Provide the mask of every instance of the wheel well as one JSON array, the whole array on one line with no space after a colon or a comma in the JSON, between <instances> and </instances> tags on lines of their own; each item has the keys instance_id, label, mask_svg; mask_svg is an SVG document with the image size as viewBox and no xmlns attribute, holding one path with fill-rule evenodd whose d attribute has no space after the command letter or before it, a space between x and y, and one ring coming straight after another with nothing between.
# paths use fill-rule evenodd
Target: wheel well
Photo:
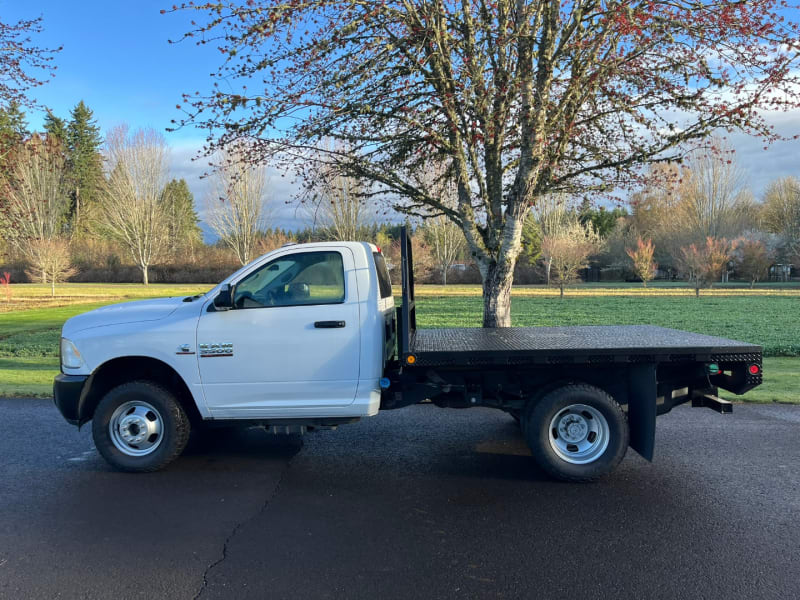
<instances>
[{"instance_id":1,"label":"wheel well","mask_svg":"<svg viewBox=\"0 0 800 600\"><path fill-rule=\"evenodd\" d=\"M193 424L202 420L191 393L183 378L170 366L162 361L149 357L141 357L134 356L113 359L103 364L92 374L88 391L81 401L79 409L79 419L81 425L91 420L99 403L108 391L126 382L138 380L147 380L162 386L174 394Z\"/></svg>"},{"instance_id":2,"label":"wheel well","mask_svg":"<svg viewBox=\"0 0 800 600\"><path fill-rule=\"evenodd\" d=\"M622 407L624 412L627 412L627 396L624 392L624 388L613 384L607 380L591 377L583 379L579 379L565 377L556 379L536 388L529 396L521 413L528 409L532 410L538 402L548 394L563 387L571 385L586 385L597 388L610 395Z\"/></svg>"}]
</instances>

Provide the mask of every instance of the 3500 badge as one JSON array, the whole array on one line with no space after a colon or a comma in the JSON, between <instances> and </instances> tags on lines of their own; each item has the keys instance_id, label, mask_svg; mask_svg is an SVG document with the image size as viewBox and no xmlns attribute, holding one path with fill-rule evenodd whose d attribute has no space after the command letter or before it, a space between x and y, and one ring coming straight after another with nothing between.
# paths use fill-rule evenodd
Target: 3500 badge
<instances>
[{"instance_id":1,"label":"3500 badge","mask_svg":"<svg viewBox=\"0 0 800 600\"><path fill-rule=\"evenodd\" d=\"M233 343L214 343L212 344L199 344L199 351L200 357L228 357L233 356Z\"/></svg>"}]
</instances>

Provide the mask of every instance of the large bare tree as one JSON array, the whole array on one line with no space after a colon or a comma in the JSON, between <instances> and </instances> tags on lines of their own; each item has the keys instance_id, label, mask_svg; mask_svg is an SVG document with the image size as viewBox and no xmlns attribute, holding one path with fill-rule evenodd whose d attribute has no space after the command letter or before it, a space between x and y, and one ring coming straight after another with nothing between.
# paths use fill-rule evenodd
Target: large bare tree
<instances>
[{"instance_id":1,"label":"large bare tree","mask_svg":"<svg viewBox=\"0 0 800 600\"><path fill-rule=\"evenodd\" d=\"M762 220L766 230L777 235L780 241L780 257L782 261L800 264L800 180L794 177L787 177L775 181L770 184L765 194L762 212Z\"/></svg>"},{"instance_id":2,"label":"large bare tree","mask_svg":"<svg viewBox=\"0 0 800 600\"><path fill-rule=\"evenodd\" d=\"M410 215L446 214L461 229L483 279L483 326L510 326L510 291L525 215L541 196L558 191L602 192L631 181L640 164L682 155L682 144L703 139L717 128L739 129L768 138L775 137L757 109L797 107L798 27L793 14L782 12L781 1L654 0L498 0L491 2L456 0L414 0L374 2L351 0L308 0L304 2L225 0L181 6L204 14L187 37L217 46L224 57L211 93L185 95L181 124L193 123L209 128L209 152L243 136L257 140L249 159L259 162L275 152L301 166L323 138L346 144L348 153L330 151L323 160L344 174L366 180L365 197L381 194ZM458 206L448 208L419 185L414 175L431 162L446 162L458 191Z\"/></svg>"},{"instance_id":3,"label":"large bare tree","mask_svg":"<svg viewBox=\"0 0 800 600\"><path fill-rule=\"evenodd\" d=\"M708 237L715 238L734 238L753 225L755 218L755 204L751 193L746 184L745 175L735 159L733 152L725 145L716 141L714 151L696 152L691 156L682 172L682 183L679 189L681 201L677 213L673 213L671 220L677 224L688 234L692 236L692 242L701 241Z\"/></svg>"},{"instance_id":4,"label":"large bare tree","mask_svg":"<svg viewBox=\"0 0 800 600\"><path fill-rule=\"evenodd\" d=\"M250 164L246 159L248 148L242 144L233 144L228 148L219 152L217 165L214 174L211 194L207 203L206 220L213 230L227 246L231 248L242 265L249 263L253 258L256 244L262 231L266 227L268 202L267 193L267 174L264 166Z\"/></svg>"},{"instance_id":5,"label":"large bare tree","mask_svg":"<svg viewBox=\"0 0 800 600\"><path fill-rule=\"evenodd\" d=\"M701 248L707 239L735 239L751 228L757 221L757 207L733 152L718 140L712 140L712 147L692 153L683 164L660 164L651 169L645 187L632 196L632 233L643 238L650 238L655 244L655 260L664 268L684 271L684 249L692 244Z\"/></svg>"},{"instance_id":6,"label":"large bare tree","mask_svg":"<svg viewBox=\"0 0 800 600\"><path fill-rule=\"evenodd\" d=\"M31 265L26 272L31 279L51 284L51 293L55 296L55 284L75 273L70 264L69 247L63 232L69 205L65 151L57 140L35 135L24 143L16 147L11 157L11 168L9 173L0 173L0 216L4 217L9 226L5 236L12 246Z\"/></svg>"},{"instance_id":7,"label":"large bare tree","mask_svg":"<svg viewBox=\"0 0 800 600\"><path fill-rule=\"evenodd\" d=\"M9 226L4 236L29 264L26 274L33 280L51 284L51 293L55 297L57 281L62 281L76 272L70 265L69 246L63 231L69 204L67 180L66 158L62 146L54 139L35 135L13 150L10 173L0 172L0 215L5 218Z\"/></svg>"},{"instance_id":8,"label":"large bare tree","mask_svg":"<svg viewBox=\"0 0 800 600\"><path fill-rule=\"evenodd\" d=\"M556 248L551 241L562 236L565 232L578 222L578 215L567 199L561 195L553 194L540 197L532 211L532 215L538 223L543 242L545 238L551 240L549 247L541 249L541 256L545 272L545 283L550 286L554 254L552 250Z\"/></svg>"},{"instance_id":9,"label":"large bare tree","mask_svg":"<svg viewBox=\"0 0 800 600\"><path fill-rule=\"evenodd\" d=\"M313 179L309 182L303 205L310 218L312 229L319 231L325 238L340 241L355 241L362 237L372 220L361 192L362 183L357 179L337 172L324 165L321 169L315 169Z\"/></svg>"},{"instance_id":10,"label":"large bare tree","mask_svg":"<svg viewBox=\"0 0 800 600\"><path fill-rule=\"evenodd\" d=\"M448 272L464 252L465 242L463 234L457 225L443 215L439 215L427 220L421 230L431 252L431 257L441 278L441 283L446 285Z\"/></svg>"},{"instance_id":11,"label":"large bare tree","mask_svg":"<svg viewBox=\"0 0 800 600\"><path fill-rule=\"evenodd\" d=\"M10 162L12 166L9 174L0 173L0 185L2 185L2 211L11 226L7 233L9 241L24 252L24 245L31 240L48 240L61 236L68 207L68 197L66 159L63 149L56 140L35 135L30 139L16 148Z\"/></svg>"},{"instance_id":12,"label":"large bare tree","mask_svg":"<svg viewBox=\"0 0 800 600\"><path fill-rule=\"evenodd\" d=\"M464 253L466 246L462 230L446 215L434 210L432 215L427 217L419 231L422 235L430 255L430 259L433 268L439 272L442 284L447 285L447 273L451 267ZM458 204L458 191L449 175L449 165L445 163L430 163L419 172L415 174L415 179L421 187L429 196L437 198L442 205L454 209Z\"/></svg>"},{"instance_id":13,"label":"large bare tree","mask_svg":"<svg viewBox=\"0 0 800 600\"><path fill-rule=\"evenodd\" d=\"M164 136L152 129L141 129L131 133L126 126L120 126L107 133L105 146L107 175L107 199L102 204L102 223L107 232L118 242L125 247L142 273L142 280L145 285L149 284L149 266L159 258L167 248L168 219L161 201L161 195L168 178L168 149Z\"/></svg>"}]
</instances>

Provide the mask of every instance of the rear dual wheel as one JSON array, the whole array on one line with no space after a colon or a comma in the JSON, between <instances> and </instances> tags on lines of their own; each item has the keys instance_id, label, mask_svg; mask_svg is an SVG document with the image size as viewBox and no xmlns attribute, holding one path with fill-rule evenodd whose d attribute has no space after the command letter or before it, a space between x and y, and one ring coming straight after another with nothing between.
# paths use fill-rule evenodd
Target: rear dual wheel
<instances>
[{"instance_id":1,"label":"rear dual wheel","mask_svg":"<svg viewBox=\"0 0 800 600\"><path fill-rule=\"evenodd\" d=\"M537 402L530 404L522 416L523 432L535 460L552 477L566 481L579 482L593 481L608 473L616 467L625 455L630 440L626 416L619 404L607 393L596 387L583 384L569 384L549 392Z\"/></svg>"}]
</instances>

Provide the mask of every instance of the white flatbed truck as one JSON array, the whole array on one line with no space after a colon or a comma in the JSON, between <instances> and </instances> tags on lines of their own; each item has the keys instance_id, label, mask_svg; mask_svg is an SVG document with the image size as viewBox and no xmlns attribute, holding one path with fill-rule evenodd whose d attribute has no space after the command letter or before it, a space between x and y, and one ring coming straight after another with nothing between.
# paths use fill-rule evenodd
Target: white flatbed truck
<instances>
[{"instance_id":1,"label":"white flatbed truck","mask_svg":"<svg viewBox=\"0 0 800 600\"><path fill-rule=\"evenodd\" d=\"M519 422L534 459L550 476L571 481L591 481L613 470L630 446L648 460L653 459L656 416L685 401L729 413L732 405L718 397L718 387L739 395L762 383L762 347L744 342L650 326L417 329L411 245L405 229L401 232L402 305L396 309L386 265L379 248L365 242L292 244L269 253L244 266L206 294L191 297L138 301L103 307L69 319L62 328L61 372L54 381L54 402L66 420L79 427L91 420L95 445L103 457L116 468L131 472L159 470L181 454L192 428L212 423L257 425L284 430L332 427L427 400L443 408L493 407L507 412Z\"/></svg>"}]
</instances>

